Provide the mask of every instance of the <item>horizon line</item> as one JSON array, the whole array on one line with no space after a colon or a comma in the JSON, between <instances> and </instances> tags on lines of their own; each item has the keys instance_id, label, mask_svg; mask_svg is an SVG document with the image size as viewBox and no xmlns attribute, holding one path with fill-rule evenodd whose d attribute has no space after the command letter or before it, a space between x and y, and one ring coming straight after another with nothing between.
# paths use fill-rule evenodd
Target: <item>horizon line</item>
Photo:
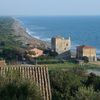
<instances>
[{"instance_id":1,"label":"horizon line","mask_svg":"<svg viewBox=\"0 0 100 100\"><path fill-rule=\"evenodd\" d=\"M0 17L93 17L91 16L95 17L99 17L100 15L0 15Z\"/></svg>"}]
</instances>

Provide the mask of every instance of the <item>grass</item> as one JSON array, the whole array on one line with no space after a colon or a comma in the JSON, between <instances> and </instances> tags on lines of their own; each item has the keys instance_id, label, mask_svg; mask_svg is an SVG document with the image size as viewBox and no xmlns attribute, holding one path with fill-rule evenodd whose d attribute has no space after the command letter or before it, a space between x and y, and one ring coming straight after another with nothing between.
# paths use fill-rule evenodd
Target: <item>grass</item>
<instances>
[{"instance_id":1,"label":"grass","mask_svg":"<svg viewBox=\"0 0 100 100\"><path fill-rule=\"evenodd\" d=\"M75 68L81 68L85 70L90 69L95 69L100 70L100 65L91 64L89 63L82 65L77 64L66 61L67 62L62 63L52 64L43 64L48 67L49 70L65 70Z\"/></svg>"},{"instance_id":2,"label":"grass","mask_svg":"<svg viewBox=\"0 0 100 100\"><path fill-rule=\"evenodd\" d=\"M45 64L48 68L50 70L55 70L64 69L68 69L79 66L80 65L68 62L63 62L65 63L52 64Z\"/></svg>"},{"instance_id":3,"label":"grass","mask_svg":"<svg viewBox=\"0 0 100 100\"><path fill-rule=\"evenodd\" d=\"M89 63L82 66L83 67L85 68L83 69L99 69L100 71L100 65L92 64Z\"/></svg>"}]
</instances>

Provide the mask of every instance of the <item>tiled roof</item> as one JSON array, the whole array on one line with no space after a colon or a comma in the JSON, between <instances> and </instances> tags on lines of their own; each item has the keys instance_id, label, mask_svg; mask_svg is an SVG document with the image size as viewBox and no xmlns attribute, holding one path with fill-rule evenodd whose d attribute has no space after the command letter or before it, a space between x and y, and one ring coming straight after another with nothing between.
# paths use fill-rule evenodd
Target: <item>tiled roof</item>
<instances>
[{"instance_id":1,"label":"tiled roof","mask_svg":"<svg viewBox=\"0 0 100 100\"><path fill-rule=\"evenodd\" d=\"M95 48L91 46L82 45L80 46L76 46L79 48L90 49L95 49Z\"/></svg>"},{"instance_id":2,"label":"tiled roof","mask_svg":"<svg viewBox=\"0 0 100 100\"><path fill-rule=\"evenodd\" d=\"M37 48L33 48L33 49L28 50L31 51L44 51Z\"/></svg>"}]
</instances>

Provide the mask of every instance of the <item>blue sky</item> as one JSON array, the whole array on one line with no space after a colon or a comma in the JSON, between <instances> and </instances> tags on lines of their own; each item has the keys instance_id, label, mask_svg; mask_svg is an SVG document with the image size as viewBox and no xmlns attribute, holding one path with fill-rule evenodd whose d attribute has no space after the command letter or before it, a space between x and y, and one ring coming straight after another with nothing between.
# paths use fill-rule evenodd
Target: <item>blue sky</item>
<instances>
[{"instance_id":1,"label":"blue sky","mask_svg":"<svg viewBox=\"0 0 100 100\"><path fill-rule=\"evenodd\" d=\"M100 15L100 0L0 0L0 15L20 15L24 16L22 15L31 16L55 16L59 15L59 16L76 15Z\"/></svg>"}]
</instances>

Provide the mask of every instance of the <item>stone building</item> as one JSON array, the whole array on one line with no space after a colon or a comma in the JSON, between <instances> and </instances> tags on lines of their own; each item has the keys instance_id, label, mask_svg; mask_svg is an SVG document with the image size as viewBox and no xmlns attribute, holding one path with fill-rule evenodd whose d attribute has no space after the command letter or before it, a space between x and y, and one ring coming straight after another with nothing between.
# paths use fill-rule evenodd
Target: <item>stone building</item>
<instances>
[{"instance_id":1,"label":"stone building","mask_svg":"<svg viewBox=\"0 0 100 100\"><path fill-rule=\"evenodd\" d=\"M58 37L53 37L51 40L51 46L52 50L58 53L59 54L61 54L65 52L70 50L71 46L71 42L70 37L67 39L66 39L62 37L56 36Z\"/></svg>"},{"instance_id":2,"label":"stone building","mask_svg":"<svg viewBox=\"0 0 100 100\"><path fill-rule=\"evenodd\" d=\"M82 45L83 46L78 46L76 52L76 57L79 59L84 59L86 56L88 59L88 61L96 61L97 60L96 55L96 49L94 47Z\"/></svg>"}]
</instances>

